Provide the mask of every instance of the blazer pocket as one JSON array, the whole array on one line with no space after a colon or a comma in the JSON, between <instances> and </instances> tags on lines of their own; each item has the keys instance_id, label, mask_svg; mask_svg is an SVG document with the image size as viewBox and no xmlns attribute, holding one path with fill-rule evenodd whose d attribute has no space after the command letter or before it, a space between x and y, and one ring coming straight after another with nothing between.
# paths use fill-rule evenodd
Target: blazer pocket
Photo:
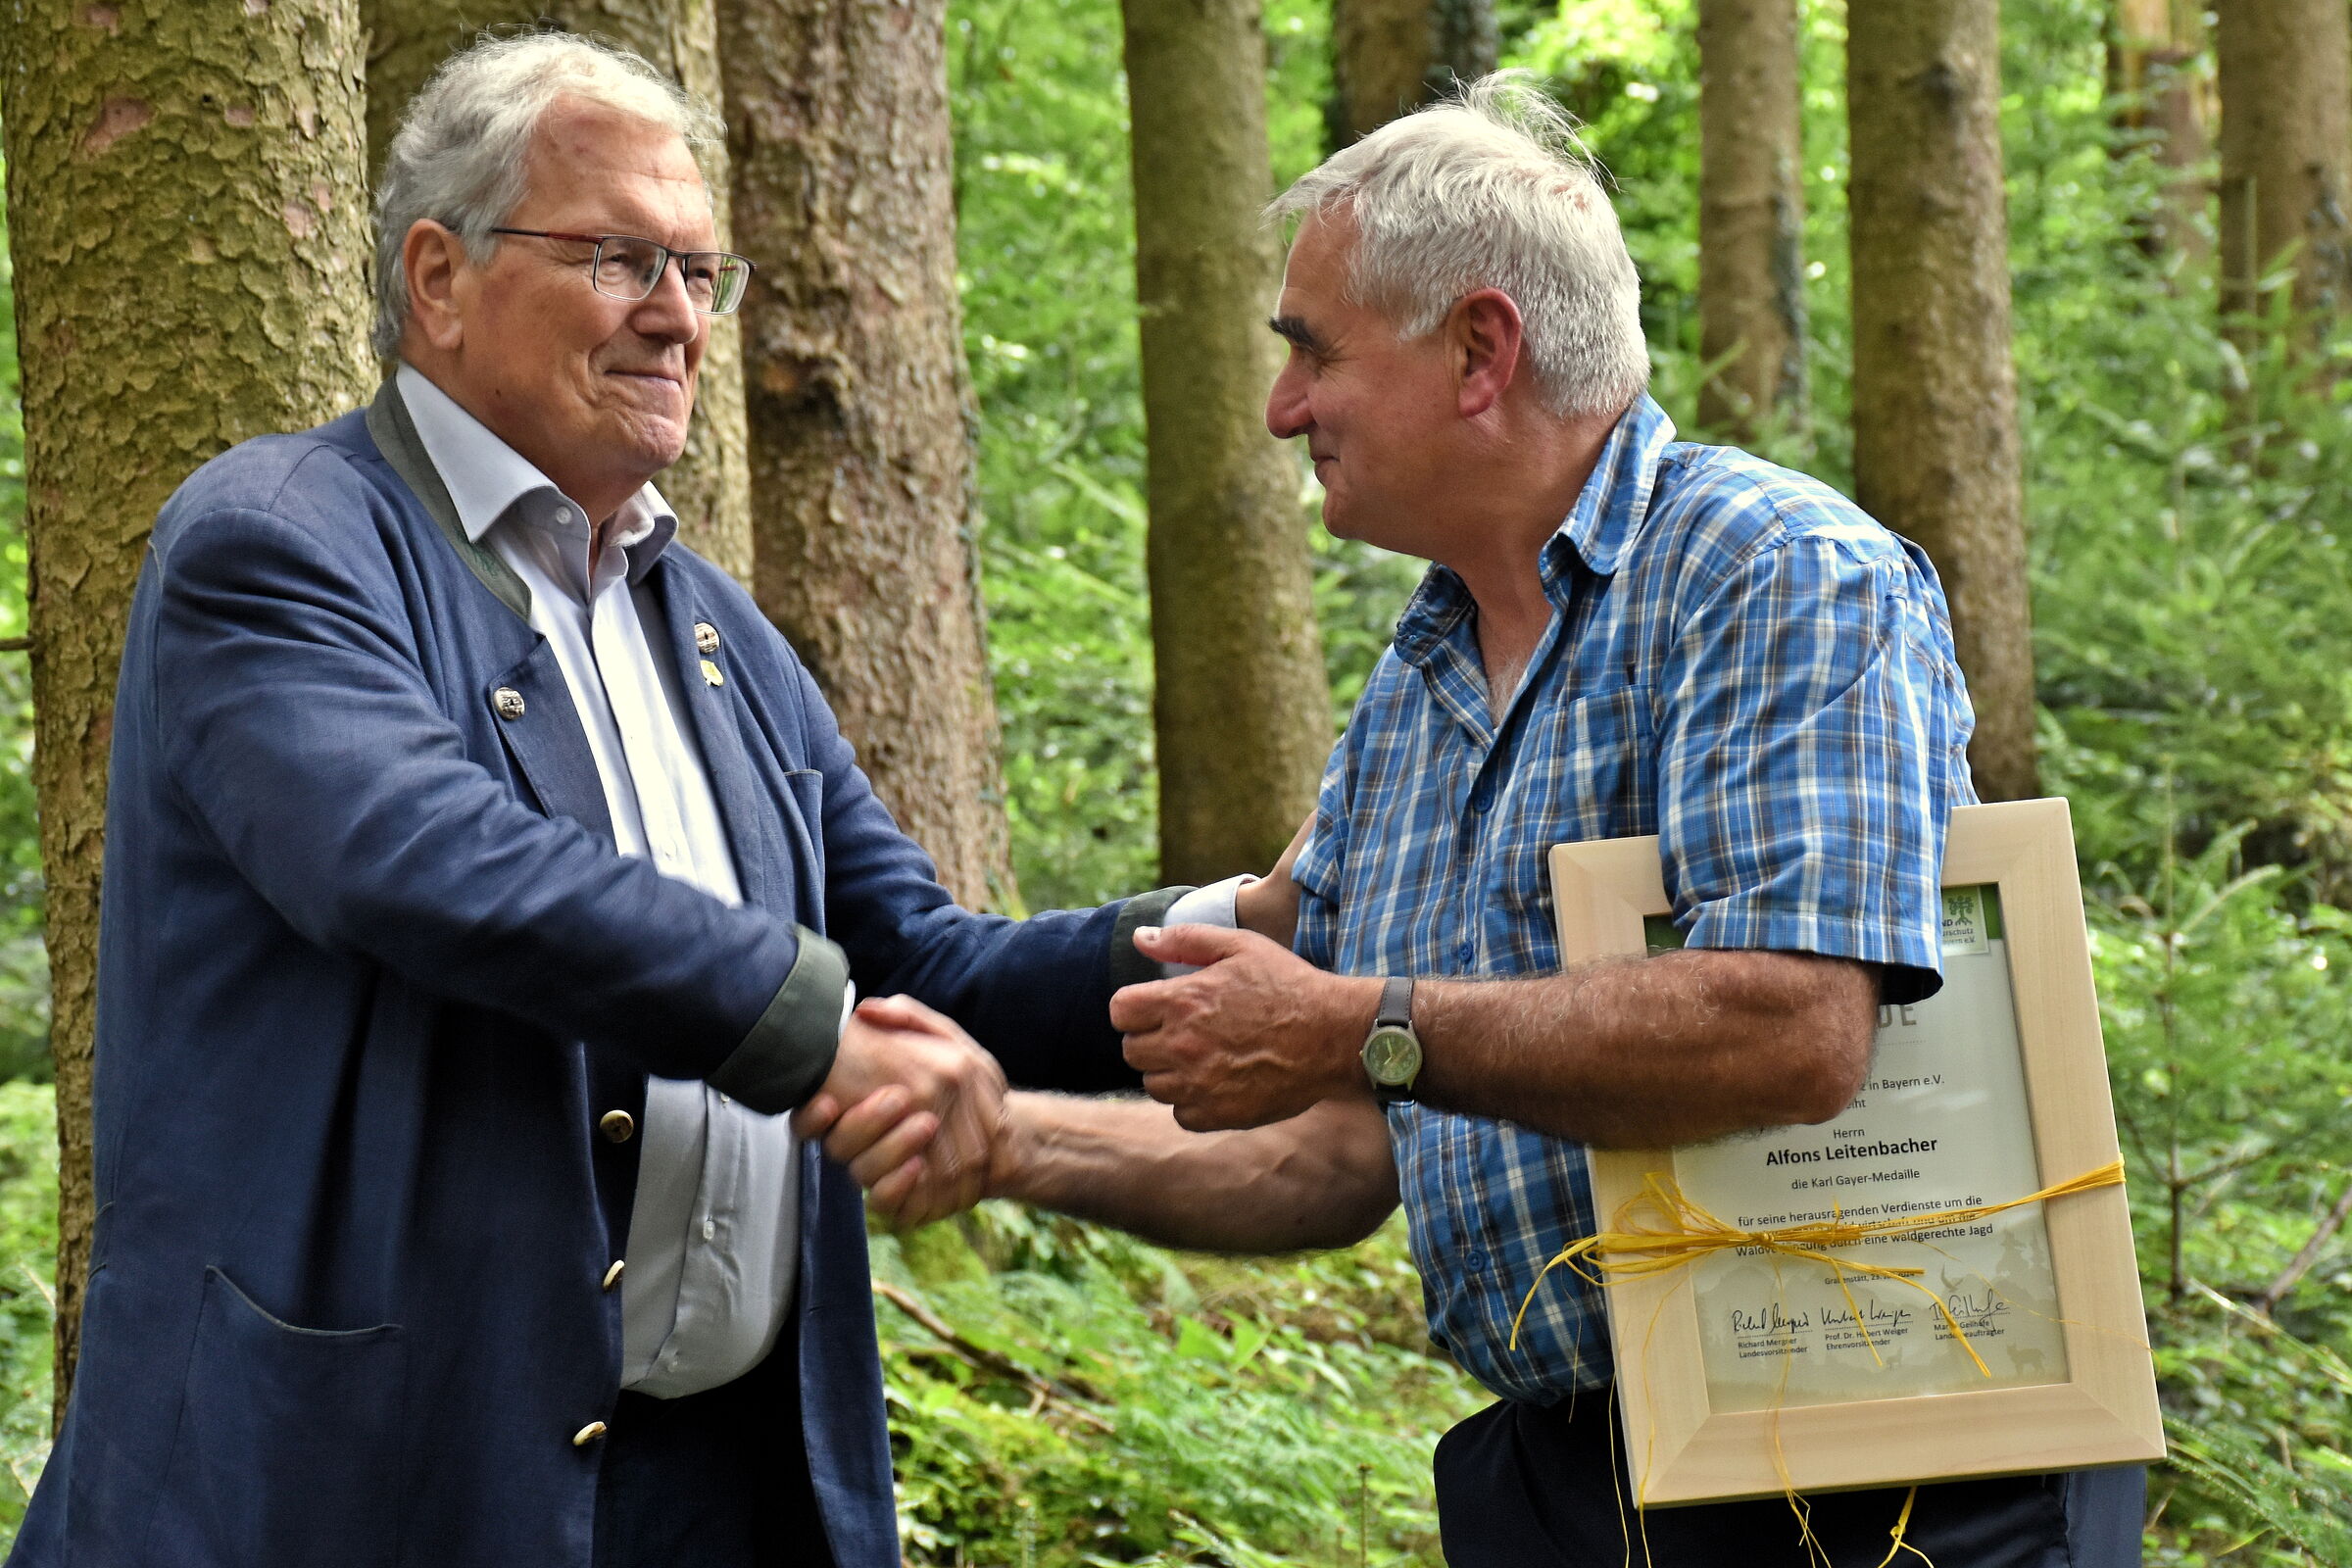
<instances>
[{"instance_id":1,"label":"blazer pocket","mask_svg":"<svg viewBox=\"0 0 2352 1568\"><path fill-rule=\"evenodd\" d=\"M290 1326L268 1312L218 1267L208 1267L159 1534L201 1540L211 1560L299 1568L366 1568L394 1561L397 1548L405 1348L402 1328L394 1323L343 1332Z\"/></svg>"}]
</instances>

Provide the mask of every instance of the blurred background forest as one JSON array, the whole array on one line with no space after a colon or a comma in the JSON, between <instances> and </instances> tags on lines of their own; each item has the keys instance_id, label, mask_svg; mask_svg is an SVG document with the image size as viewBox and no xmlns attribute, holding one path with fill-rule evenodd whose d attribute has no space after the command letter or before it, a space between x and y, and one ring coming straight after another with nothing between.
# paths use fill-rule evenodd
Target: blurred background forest
<instances>
[{"instance_id":1,"label":"blurred background forest","mask_svg":"<svg viewBox=\"0 0 2352 1568\"><path fill-rule=\"evenodd\" d=\"M2137 75L2112 0L2009 0L2000 7L2000 92L2041 790L2072 800L2174 1459L2150 1476L2150 1562L2352 1565L2352 385L2332 372L2352 352L2297 312L2293 257L2252 301L2260 321L2226 336L2212 259L2220 220L2202 195L2215 155L2166 138L2159 88L2212 116L2214 62L2200 30ZM1259 1263L1166 1253L1112 1234L993 1203L969 1218L875 1245L906 1548L915 1563L1437 1563L1427 1457L1438 1432L1484 1400L1422 1338L1417 1287L1395 1227L1349 1252ZM1091 903L1152 884L1161 870L1144 410L1120 7L1112 0L954 0L946 7L957 293L977 416L974 542L999 723L1011 873L1026 907ZM0 303L0 1519L18 1515L47 1442L57 1171L25 658L24 470L12 309ZM1697 18L1691 0L1497 0L1492 43L1584 120L1641 268L1656 395L1689 436L1726 434L1701 420L1700 155ZM1743 419L1750 446L1853 490L1845 3L1801 4L1801 399ZM1415 564L1313 534L1313 593L1336 729L1418 575ZM1267 0L1267 137L1278 183L1324 156L1334 88L1329 0Z\"/></svg>"}]
</instances>

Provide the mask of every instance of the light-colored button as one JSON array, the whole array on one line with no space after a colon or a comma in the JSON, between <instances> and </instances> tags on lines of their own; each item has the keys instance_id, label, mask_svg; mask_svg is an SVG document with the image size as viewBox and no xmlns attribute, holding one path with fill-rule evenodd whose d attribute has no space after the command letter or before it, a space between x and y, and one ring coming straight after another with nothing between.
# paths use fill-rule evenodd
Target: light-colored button
<instances>
[{"instance_id":1,"label":"light-colored button","mask_svg":"<svg viewBox=\"0 0 2352 1568\"><path fill-rule=\"evenodd\" d=\"M710 660L705 659L700 662L701 672L707 683L713 687L721 687L725 684L724 677L718 666Z\"/></svg>"},{"instance_id":2,"label":"light-colored button","mask_svg":"<svg viewBox=\"0 0 2352 1568\"><path fill-rule=\"evenodd\" d=\"M609 1430L607 1424L601 1421L593 1421L577 1431L570 1440L575 1447L581 1447L603 1437Z\"/></svg>"},{"instance_id":3,"label":"light-colored button","mask_svg":"<svg viewBox=\"0 0 2352 1568\"><path fill-rule=\"evenodd\" d=\"M570 525L575 519L575 514L569 507L558 507L554 514L554 521L560 525Z\"/></svg>"},{"instance_id":4,"label":"light-colored button","mask_svg":"<svg viewBox=\"0 0 2352 1568\"><path fill-rule=\"evenodd\" d=\"M695 628L696 647L700 654L706 656L715 655L720 646L720 638L717 629L710 622L697 622Z\"/></svg>"},{"instance_id":5,"label":"light-colored button","mask_svg":"<svg viewBox=\"0 0 2352 1568\"><path fill-rule=\"evenodd\" d=\"M522 717L526 710L525 700L519 692L510 687L499 687L493 694L493 708L501 718L512 721Z\"/></svg>"},{"instance_id":6,"label":"light-colored button","mask_svg":"<svg viewBox=\"0 0 2352 1568\"><path fill-rule=\"evenodd\" d=\"M599 1119L599 1129L608 1140L616 1144L627 1142L635 1132L635 1121L632 1115L624 1110L615 1109L607 1112Z\"/></svg>"},{"instance_id":7,"label":"light-colored button","mask_svg":"<svg viewBox=\"0 0 2352 1568\"><path fill-rule=\"evenodd\" d=\"M701 1231L702 1236L705 1241L714 1240L715 1230L714 1220L707 1216L702 1220Z\"/></svg>"},{"instance_id":8,"label":"light-colored button","mask_svg":"<svg viewBox=\"0 0 2352 1568\"><path fill-rule=\"evenodd\" d=\"M625 1268L625 1260L617 1259L612 1261L602 1280L602 1289L609 1292L620 1281Z\"/></svg>"}]
</instances>

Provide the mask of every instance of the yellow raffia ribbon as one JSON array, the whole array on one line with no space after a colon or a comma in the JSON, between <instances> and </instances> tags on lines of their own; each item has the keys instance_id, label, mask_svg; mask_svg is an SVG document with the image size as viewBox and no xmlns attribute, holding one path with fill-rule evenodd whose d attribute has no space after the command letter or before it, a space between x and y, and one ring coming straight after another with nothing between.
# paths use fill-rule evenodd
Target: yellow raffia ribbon
<instances>
[{"instance_id":1,"label":"yellow raffia ribbon","mask_svg":"<svg viewBox=\"0 0 2352 1568\"><path fill-rule=\"evenodd\" d=\"M1992 1375L1944 1300L1917 1280L1925 1269L1860 1262L1834 1254L1832 1249L1851 1247L1871 1238L1914 1236L1962 1225L2048 1200L2124 1183L2124 1161L2118 1160L2012 1200L1858 1222L1848 1221L1834 1207L1833 1219L1763 1230L1745 1230L1731 1225L1688 1198L1672 1180L1649 1175L1642 1193L1619 1208L1613 1229L1570 1244L1545 1263L1515 1314L1509 1346L1515 1349L1524 1318L1550 1270L1565 1265L1598 1288L1669 1273L1722 1250L1750 1248L1823 1264L1832 1269L1873 1357L1883 1367L1846 1281L1850 1274L1902 1283L1926 1295L1983 1375ZM1878 1568L1887 1568L1905 1551L1934 1564L1907 1537L1918 1489L1912 1487L1889 1533L1890 1548ZM1800 1539L1812 1556L1826 1563L1801 1498L1788 1482L1783 1468L1785 1494L1798 1520ZM1643 1208L1658 1222L1639 1223ZM1642 1552L1648 1557L1645 1528Z\"/></svg>"},{"instance_id":2,"label":"yellow raffia ribbon","mask_svg":"<svg viewBox=\"0 0 2352 1568\"><path fill-rule=\"evenodd\" d=\"M2120 1159L2013 1200L1856 1222L1835 1217L1766 1230L1747 1230L1731 1225L1688 1198L1672 1180L1649 1175L1642 1193L1618 1209L1615 1228L1569 1244L1545 1264L1519 1306L1509 1344L1514 1350L1524 1318L1550 1270L1565 1265L1597 1287L1670 1273L1721 1251L1750 1248L1828 1265L1843 1292L1849 1274L1904 1283L1928 1297L1984 1376L1992 1375L1942 1298L1917 1281L1924 1269L1862 1262L1837 1255L1830 1250L1854 1246L1870 1238L1910 1236L1967 1224L2019 1207L2124 1182L2124 1163ZM1653 1221L1642 1223L1644 1209Z\"/></svg>"}]
</instances>

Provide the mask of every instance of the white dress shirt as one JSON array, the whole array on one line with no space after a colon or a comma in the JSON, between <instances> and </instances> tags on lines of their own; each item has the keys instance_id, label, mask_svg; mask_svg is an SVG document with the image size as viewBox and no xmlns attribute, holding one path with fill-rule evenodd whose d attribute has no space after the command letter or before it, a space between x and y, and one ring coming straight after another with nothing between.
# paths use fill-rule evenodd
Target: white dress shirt
<instances>
[{"instance_id":1,"label":"white dress shirt","mask_svg":"<svg viewBox=\"0 0 2352 1568\"><path fill-rule=\"evenodd\" d=\"M650 483L610 518L603 552L592 552L592 527L580 507L416 368L403 365L397 379L416 430L469 538L496 552L530 589L530 623L551 645L595 759L617 849L732 906L742 903L737 871L678 682L681 678L663 610L642 579L675 533L676 518ZM619 1277L623 1329L622 1388L672 1398L722 1385L756 1366L771 1349L791 1305L798 1251L798 1152L786 1117L756 1114L700 1081L649 1077L629 1241Z\"/></svg>"}]
</instances>

